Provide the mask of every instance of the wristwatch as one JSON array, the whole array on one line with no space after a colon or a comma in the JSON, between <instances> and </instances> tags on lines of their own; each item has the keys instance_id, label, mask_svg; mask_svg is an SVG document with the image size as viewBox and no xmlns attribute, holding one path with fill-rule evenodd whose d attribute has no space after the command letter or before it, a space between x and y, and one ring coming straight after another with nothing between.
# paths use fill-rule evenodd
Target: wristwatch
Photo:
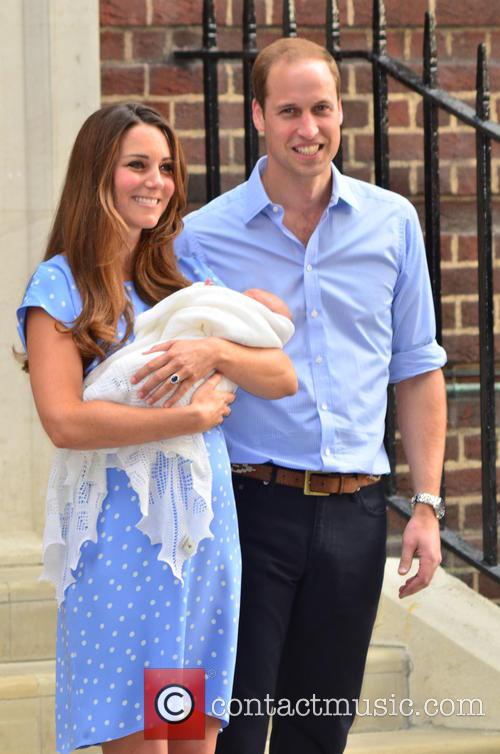
<instances>
[{"instance_id":1,"label":"wristwatch","mask_svg":"<svg viewBox=\"0 0 500 754\"><path fill-rule=\"evenodd\" d=\"M442 498L438 496L427 493L418 493L411 498L412 513L416 504L419 503L427 504L433 508L435 515L438 520L442 519L445 513L445 504Z\"/></svg>"}]
</instances>

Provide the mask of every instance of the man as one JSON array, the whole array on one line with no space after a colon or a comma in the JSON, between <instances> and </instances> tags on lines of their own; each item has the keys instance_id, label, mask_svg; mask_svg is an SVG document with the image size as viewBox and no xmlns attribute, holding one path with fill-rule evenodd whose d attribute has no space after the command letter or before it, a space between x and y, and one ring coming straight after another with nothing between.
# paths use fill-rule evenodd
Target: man
<instances>
[{"instance_id":1,"label":"man","mask_svg":"<svg viewBox=\"0 0 500 754\"><path fill-rule=\"evenodd\" d=\"M383 443L387 384L396 383L399 424L416 494L424 494L404 532L400 573L408 573L414 556L419 557L419 571L401 587L400 596L410 595L427 585L440 561L439 496L445 433L444 351L435 341L435 324L421 232L414 208L401 196L341 175L330 162L339 148L342 119L339 75L334 61L323 48L301 39L282 39L265 48L255 61L253 119L265 140L268 156L260 160L248 181L188 216L175 250L180 258L193 254L206 261L225 284L237 289L259 286L281 296L291 309L297 332L287 348L300 380L297 395L268 403L241 390L224 427L233 464L243 559L243 586L234 698L289 700L289 708L273 717L271 754L342 753L359 693L382 582L385 557L386 507L379 476L390 471ZM217 754L261 754L265 746L268 716L236 715L219 738ZM322 700L347 700L337 715Z\"/></svg>"}]
</instances>

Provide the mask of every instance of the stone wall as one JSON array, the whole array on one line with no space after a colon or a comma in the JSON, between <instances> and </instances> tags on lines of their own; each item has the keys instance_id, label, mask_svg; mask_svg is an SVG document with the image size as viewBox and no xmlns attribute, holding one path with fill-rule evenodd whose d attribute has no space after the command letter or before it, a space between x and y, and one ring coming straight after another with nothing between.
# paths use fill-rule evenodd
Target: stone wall
<instances>
[{"instance_id":1,"label":"stone wall","mask_svg":"<svg viewBox=\"0 0 500 754\"><path fill-rule=\"evenodd\" d=\"M4 0L0 6L0 34L3 63L0 75L1 100L3 104L0 132L0 151L3 170L0 192L0 236L3 259L0 329L0 396L1 415L0 434L2 487L0 499L2 526L0 533L0 565L40 563L46 480L52 449L41 427L32 401L29 380L12 356L12 345L19 347L16 335L15 312L29 278L43 255L47 236L57 203L70 149L81 123L98 105L100 101L98 0L82 0L74 5L62 0Z\"/></svg>"}]
</instances>

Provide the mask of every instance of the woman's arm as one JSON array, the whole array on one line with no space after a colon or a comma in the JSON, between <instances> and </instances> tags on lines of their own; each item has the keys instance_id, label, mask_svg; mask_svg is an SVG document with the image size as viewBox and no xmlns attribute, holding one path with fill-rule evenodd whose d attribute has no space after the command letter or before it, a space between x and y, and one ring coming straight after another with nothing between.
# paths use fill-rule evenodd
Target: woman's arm
<instances>
[{"instance_id":1,"label":"woman's arm","mask_svg":"<svg viewBox=\"0 0 500 754\"><path fill-rule=\"evenodd\" d=\"M298 383L291 359L279 348L259 348L243 346L230 341L215 337L209 337L196 340L178 340L156 345L149 352L161 354L145 365L132 377L132 382L137 384L145 379L137 394L153 405L165 396L173 388L168 379L173 373L178 374L182 381L175 392L165 405L170 407L181 398L197 380L201 379L215 369L244 389L262 398L275 399L295 394L298 388Z\"/></svg>"},{"instance_id":2,"label":"woman's arm","mask_svg":"<svg viewBox=\"0 0 500 754\"><path fill-rule=\"evenodd\" d=\"M33 308L28 311L26 329L31 384L36 405L43 426L53 443L58 447L86 450L137 444L188 434L205 431L218 424L230 413L229 405L234 399L233 394L214 390L220 375L215 375L196 392L189 406L168 409L162 408L153 409L133 407L105 401L82 401L83 375L81 358L70 333L59 333L55 328L55 320L40 308Z\"/></svg>"}]
</instances>

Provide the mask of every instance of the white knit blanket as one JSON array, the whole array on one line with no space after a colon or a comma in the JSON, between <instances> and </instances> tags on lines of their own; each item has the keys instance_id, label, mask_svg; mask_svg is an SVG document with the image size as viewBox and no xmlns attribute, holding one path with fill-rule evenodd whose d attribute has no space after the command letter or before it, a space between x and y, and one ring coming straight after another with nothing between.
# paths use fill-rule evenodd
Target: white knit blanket
<instances>
[{"instance_id":1,"label":"white knit blanket","mask_svg":"<svg viewBox=\"0 0 500 754\"><path fill-rule=\"evenodd\" d=\"M82 545L86 540L97 541L97 521L107 490L107 469L121 469L125 471L138 500L141 518L136 526L155 544L161 544L158 558L169 564L175 576L181 581L184 561L196 552L201 539L211 537L210 526L213 516L211 503L212 472L202 434L194 434L138 445L87 451L60 449L56 451L48 486L44 540L44 569L41 577L55 584L58 603L63 601L66 588L76 580L72 572L77 568ZM227 288L197 283L173 294L136 318L134 341L113 354L95 368L84 380L83 400L105 400L139 406L148 405L137 396L138 386L130 383L131 376L155 355L143 353L155 344L175 339L192 339L214 336L252 347L283 347L295 331L293 325L286 317L276 314L255 300ZM235 390L235 384L223 377L218 389ZM176 404L186 405L202 379Z\"/></svg>"}]
</instances>

